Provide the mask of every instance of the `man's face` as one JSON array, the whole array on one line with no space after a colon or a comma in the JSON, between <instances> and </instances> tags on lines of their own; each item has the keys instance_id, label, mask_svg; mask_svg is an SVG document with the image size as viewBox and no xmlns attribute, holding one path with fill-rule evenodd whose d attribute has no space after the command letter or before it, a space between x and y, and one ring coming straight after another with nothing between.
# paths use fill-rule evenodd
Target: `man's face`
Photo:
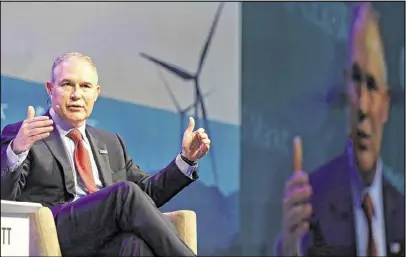
<instances>
[{"instance_id":1,"label":"man's face","mask_svg":"<svg viewBox=\"0 0 406 257\"><path fill-rule=\"evenodd\" d=\"M385 72L383 51L378 26L375 19L374 21L371 16L356 28L352 35L354 40L351 51L351 61L350 74L348 83L349 109L350 113L351 135L356 162L360 172L372 172L380 155L383 127L388 118L389 104L389 100L388 87L385 80Z\"/></svg>"},{"instance_id":2,"label":"man's face","mask_svg":"<svg viewBox=\"0 0 406 257\"><path fill-rule=\"evenodd\" d=\"M94 104L100 92L100 87L97 83L97 76L96 71L92 65L86 60L76 57L71 57L71 58L60 63L55 70L54 75L54 83L48 82L46 86L48 92L51 96L52 107L63 120L74 127L80 127L90 115L93 109Z\"/></svg>"}]
</instances>

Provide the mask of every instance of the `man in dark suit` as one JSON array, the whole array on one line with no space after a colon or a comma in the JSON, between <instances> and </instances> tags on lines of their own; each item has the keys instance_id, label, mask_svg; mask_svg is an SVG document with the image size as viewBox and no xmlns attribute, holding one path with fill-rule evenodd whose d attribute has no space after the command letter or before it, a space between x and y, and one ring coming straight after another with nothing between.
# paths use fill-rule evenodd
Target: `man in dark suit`
<instances>
[{"instance_id":1,"label":"man in dark suit","mask_svg":"<svg viewBox=\"0 0 406 257\"><path fill-rule=\"evenodd\" d=\"M342 155L326 164L309 176L301 168L301 141L295 141L295 173L287 180L283 202L283 228L276 249L277 255L294 256L404 256L405 229L404 195L396 190L384 177L386 168L380 157L380 153L384 123L388 120L389 106L389 88L387 84L385 60L377 20L369 3L361 3L355 10L350 36L349 61L350 68L347 85L350 125L350 138L346 150Z\"/></svg>"},{"instance_id":2,"label":"man in dark suit","mask_svg":"<svg viewBox=\"0 0 406 257\"><path fill-rule=\"evenodd\" d=\"M30 105L26 120L5 127L1 135L1 199L8 200L37 202L51 208L54 215L61 250L63 256L194 256L194 254L183 242L165 217L157 208L163 205L185 187L197 179L197 161L206 154L210 146L210 140L203 129L194 130L194 119L190 118L188 127L185 131L180 153L164 169L152 176L147 175L134 163L127 151L123 139L118 135L86 125L86 121L93 109L94 104L100 92L97 71L90 57L77 53L69 53L59 57L53 64L51 81L46 83L46 89L51 101L51 109L43 116L35 117L34 109Z\"/></svg>"}]
</instances>

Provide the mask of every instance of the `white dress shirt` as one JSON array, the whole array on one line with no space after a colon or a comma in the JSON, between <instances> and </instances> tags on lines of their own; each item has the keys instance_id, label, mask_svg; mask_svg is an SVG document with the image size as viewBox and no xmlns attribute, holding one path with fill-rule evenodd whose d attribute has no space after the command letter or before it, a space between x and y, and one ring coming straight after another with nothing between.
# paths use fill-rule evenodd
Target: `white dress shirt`
<instances>
[{"instance_id":1,"label":"white dress shirt","mask_svg":"<svg viewBox=\"0 0 406 257\"><path fill-rule=\"evenodd\" d=\"M355 227L355 236L358 256L367 256L368 236L368 223L362 207L363 198L366 193L370 194L374 207L375 214L372 220L372 227L374 239L377 249L378 256L386 256L385 219L384 214L383 197L382 186L383 188L382 179L382 161L380 158L377 163L377 168L373 182L369 187L365 185L358 172L354 160L354 156L351 143L347 150L351 169L350 170L350 174L353 202L353 208Z\"/></svg>"},{"instance_id":2,"label":"white dress shirt","mask_svg":"<svg viewBox=\"0 0 406 257\"><path fill-rule=\"evenodd\" d=\"M66 135L72 130L72 126L69 125L60 118L55 111L51 107L50 111L50 115L52 118L68 155L69 160L72 167L74 167L74 154L75 145L72 139L71 139ZM90 156L91 164L93 175L96 185L99 189L102 188L102 183L99 176L99 172L91 149L90 144L85 132L86 125L85 124L78 128L81 133L83 137L85 147L88 151ZM10 172L12 172L18 168L22 164L26 158L29 152L29 150L26 151L17 155L12 151L10 142L6 152L7 154L7 164ZM181 158L180 153L176 157L175 162L177 166L181 172L192 179L193 173L197 169L197 165L192 167ZM87 190L82 180L78 174L75 168L74 169L73 175L74 179L76 196L75 194L75 200L80 197L87 195Z\"/></svg>"}]
</instances>

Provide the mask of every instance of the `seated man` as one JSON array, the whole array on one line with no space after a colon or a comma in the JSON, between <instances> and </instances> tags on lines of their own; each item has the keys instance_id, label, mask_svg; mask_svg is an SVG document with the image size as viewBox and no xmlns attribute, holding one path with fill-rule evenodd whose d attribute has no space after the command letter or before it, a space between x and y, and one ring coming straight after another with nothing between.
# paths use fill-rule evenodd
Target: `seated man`
<instances>
[{"instance_id":1,"label":"seated man","mask_svg":"<svg viewBox=\"0 0 406 257\"><path fill-rule=\"evenodd\" d=\"M369 3L363 3L358 6L350 35L349 63L351 68L347 83L350 125L350 139L343 154L323 166L309 176L301 168L301 144L297 143L296 170L286 183L283 205L283 229L276 249L279 256L404 256L405 228L405 196L389 183L384 177L385 167L380 157L383 128L389 116L389 86L387 85L386 68L378 24Z\"/></svg>"},{"instance_id":2,"label":"seated man","mask_svg":"<svg viewBox=\"0 0 406 257\"><path fill-rule=\"evenodd\" d=\"M34 108L30 106L25 120L5 127L1 135L1 199L18 201L37 202L49 207L53 212L62 254L64 256L192 256L195 254L180 239L163 215L157 208L163 205L185 187L197 179L197 161L205 155L210 147L210 141L203 128L194 131L194 119L190 118L189 125L184 134L180 154L162 170L153 176L149 176L134 163L128 153L123 139L118 135L86 125L86 120L90 115L100 92L97 70L90 57L77 53L66 53L53 63L51 80L45 84L52 105L44 116L35 117Z\"/></svg>"}]
</instances>

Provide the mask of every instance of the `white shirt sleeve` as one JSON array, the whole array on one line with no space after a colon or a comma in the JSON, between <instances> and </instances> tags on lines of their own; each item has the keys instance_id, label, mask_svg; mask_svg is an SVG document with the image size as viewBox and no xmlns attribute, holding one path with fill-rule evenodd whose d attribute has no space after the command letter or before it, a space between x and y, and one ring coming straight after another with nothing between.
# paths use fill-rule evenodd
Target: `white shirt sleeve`
<instances>
[{"instance_id":1,"label":"white shirt sleeve","mask_svg":"<svg viewBox=\"0 0 406 257\"><path fill-rule=\"evenodd\" d=\"M29 152L29 150L23 152L17 155L18 154L15 154L11 148L11 145L13 141L11 141L7 148L6 152L7 156L7 166L10 172L12 172L16 170L17 168L21 166L21 165L27 157Z\"/></svg>"},{"instance_id":2,"label":"white shirt sleeve","mask_svg":"<svg viewBox=\"0 0 406 257\"><path fill-rule=\"evenodd\" d=\"M192 179L193 179L193 174L197 169L198 165L191 166L187 163L181 158L180 154L179 153L176 157L175 162L180 171L188 177Z\"/></svg>"}]
</instances>

